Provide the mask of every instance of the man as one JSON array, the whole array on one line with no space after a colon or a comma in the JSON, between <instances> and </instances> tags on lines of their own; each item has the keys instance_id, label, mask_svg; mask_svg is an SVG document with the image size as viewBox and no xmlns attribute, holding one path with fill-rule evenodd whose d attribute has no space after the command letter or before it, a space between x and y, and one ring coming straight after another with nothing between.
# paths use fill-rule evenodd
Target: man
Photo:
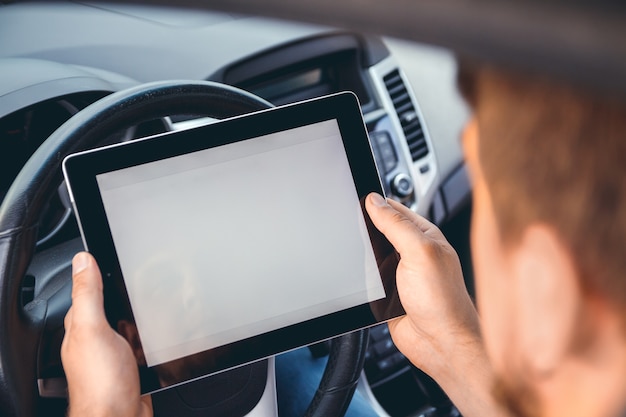
<instances>
[{"instance_id":1,"label":"man","mask_svg":"<svg viewBox=\"0 0 626 417\"><path fill-rule=\"evenodd\" d=\"M465 416L515 415L524 416L619 416L626 408L626 272L626 259L623 255L626 237L626 139L626 104L618 99L600 96L558 82L483 66L461 71L458 84L475 112L463 135L463 146L473 185L472 243L480 324L477 313L465 289L458 258L437 228L401 205L370 194L365 205L374 223L388 238L402 257L397 273L398 288L407 315L389 323L395 344L414 364L435 378ZM102 310L101 280L94 259L81 253L74 260L73 305L66 318L66 335L62 348L62 358L68 378L71 416L88 415L142 416L152 414L148 398L140 398L134 358L127 344L109 328ZM100 358L95 368L81 366L94 356Z\"/></svg>"}]
</instances>

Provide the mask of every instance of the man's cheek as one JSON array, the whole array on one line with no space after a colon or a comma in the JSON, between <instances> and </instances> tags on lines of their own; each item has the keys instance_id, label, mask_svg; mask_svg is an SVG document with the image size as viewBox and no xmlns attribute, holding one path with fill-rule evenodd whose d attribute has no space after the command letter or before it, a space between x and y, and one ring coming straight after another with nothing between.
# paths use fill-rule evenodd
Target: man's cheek
<instances>
[{"instance_id":1,"label":"man's cheek","mask_svg":"<svg viewBox=\"0 0 626 417\"><path fill-rule=\"evenodd\" d=\"M483 336L486 348L492 364L498 371L503 369L505 360L504 356L509 347L509 342L512 337L512 307L510 289L507 285L507 275L498 231L494 214L482 183L478 182L475 187L474 208L472 216L471 239L472 250L475 273L475 281L478 309L481 319Z\"/></svg>"}]
</instances>

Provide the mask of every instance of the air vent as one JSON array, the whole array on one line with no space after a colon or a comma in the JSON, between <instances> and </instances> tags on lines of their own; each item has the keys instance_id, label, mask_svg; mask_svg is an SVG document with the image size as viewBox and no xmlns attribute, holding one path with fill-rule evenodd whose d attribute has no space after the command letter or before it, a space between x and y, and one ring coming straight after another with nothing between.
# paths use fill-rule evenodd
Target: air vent
<instances>
[{"instance_id":1,"label":"air vent","mask_svg":"<svg viewBox=\"0 0 626 417\"><path fill-rule=\"evenodd\" d=\"M413 103L401 76L397 69L384 77L383 79L403 130L413 161L417 161L428 154L428 148L422 126Z\"/></svg>"}]
</instances>

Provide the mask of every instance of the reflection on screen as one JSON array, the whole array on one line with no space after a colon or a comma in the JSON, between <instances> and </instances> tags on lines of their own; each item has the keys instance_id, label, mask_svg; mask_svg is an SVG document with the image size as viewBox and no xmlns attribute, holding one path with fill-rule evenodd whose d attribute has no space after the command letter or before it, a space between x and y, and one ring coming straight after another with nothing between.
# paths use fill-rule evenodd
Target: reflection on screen
<instances>
[{"instance_id":1,"label":"reflection on screen","mask_svg":"<svg viewBox=\"0 0 626 417\"><path fill-rule=\"evenodd\" d=\"M97 179L148 366L152 366L385 297L383 288L336 120L331 120L257 138L99 175Z\"/></svg>"}]
</instances>

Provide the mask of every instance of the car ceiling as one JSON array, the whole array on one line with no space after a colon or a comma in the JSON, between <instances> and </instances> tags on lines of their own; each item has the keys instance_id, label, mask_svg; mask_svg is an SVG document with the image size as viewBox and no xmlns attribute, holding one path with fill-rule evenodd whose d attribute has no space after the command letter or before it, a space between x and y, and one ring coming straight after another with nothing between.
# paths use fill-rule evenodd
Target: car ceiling
<instances>
[{"instance_id":1,"label":"car ceiling","mask_svg":"<svg viewBox=\"0 0 626 417\"><path fill-rule=\"evenodd\" d=\"M359 0L341 1L331 0L301 1L265 0L176 0L176 6L195 7L292 19L348 28L359 31L398 37L445 47L463 55L503 65L537 72L582 83L604 90L626 92L626 41L626 3L618 0L419 0ZM135 0L133 3L174 4L166 0Z\"/></svg>"}]
</instances>

